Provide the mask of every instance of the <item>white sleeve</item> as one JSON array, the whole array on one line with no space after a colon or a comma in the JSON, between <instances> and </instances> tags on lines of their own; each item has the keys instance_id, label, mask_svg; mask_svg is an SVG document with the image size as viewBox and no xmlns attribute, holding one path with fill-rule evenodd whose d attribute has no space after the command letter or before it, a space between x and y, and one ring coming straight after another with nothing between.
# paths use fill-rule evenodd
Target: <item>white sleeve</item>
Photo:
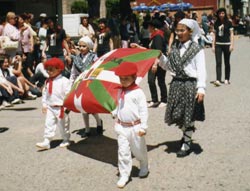
<instances>
[{"instance_id":1,"label":"white sleeve","mask_svg":"<svg viewBox=\"0 0 250 191\"><path fill-rule=\"evenodd\" d=\"M83 35L83 28L81 23L79 26L78 34L81 36Z\"/></svg>"},{"instance_id":2,"label":"white sleeve","mask_svg":"<svg viewBox=\"0 0 250 191\"><path fill-rule=\"evenodd\" d=\"M66 78L65 77L65 82L63 84L64 88L63 86L63 91L65 92L65 96L66 95L70 92L71 88L70 80Z\"/></svg>"},{"instance_id":3,"label":"white sleeve","mask_svg":"<svg viewBox=\"0 0 250 191\"><path fill-rule=\"evenodd\" d=\"M146 97L142 90L141 90L139 94L138 95L137 100L138 98L139 113L141 121L141 127L145 132L148 127L147 123L148 117L148 111Z\"/></svg>"},{"instance_id":4,"label":"white sleeve","mask_svg":"<svg viewBox=\"0 0 250 191\"><path fill-rule=\"evenodd\" d=\"M79 75L79 73L74 64L73 63L71 70L71 74L69 79L70 81L70 85L71 87L74 83L74 82Z\"/></svg>"},{"instance_id":5,"label":"white sleeve","mask_svg":"<svg viewBox=\"0 0 250 191\"><path fill-rule=\"evenodd\" d=\"M206 75L207 77L206 71L205 54L203 49L196 55L196 59L197 75L197 89L198 91L196 92L200 93L205 94L206 84Z\"/></svg>"},{"instance_id":6,"label":"white sleeve","mask_svg":"<svg viewBox=\"0 0 250 191\"><path fill-rule=\"evenodd\" d=\"M43 65L43 63L41 63L40 68L39 66L38 71L42 73L45 78L49 78L49 75L45 69Z\"/></svg>"},{"instance_id":7,"label":"white sleeve","mask_svg":"<svg viewBox=\"0 0 250 191\"><path fill-rule=\"evenodd\" d=\"M42 91L42 103L43 107L47 107L47 100L46 102L47 96L47 85L45 81L45 85Z\"/></svg>"}]
</instances>

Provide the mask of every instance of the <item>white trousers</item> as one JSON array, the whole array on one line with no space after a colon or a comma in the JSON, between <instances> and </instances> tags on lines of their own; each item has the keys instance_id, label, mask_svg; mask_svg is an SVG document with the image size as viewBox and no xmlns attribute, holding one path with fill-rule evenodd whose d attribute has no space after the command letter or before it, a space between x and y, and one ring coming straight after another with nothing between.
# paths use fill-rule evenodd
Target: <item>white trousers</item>
<instances>
[{"instance_id":1,"label":"white trousers","mask_svg":"<svg viewBox=\"0 0 250 191\"><path fill-rule=\"evenodd\" d=\"M61 113L61 108L59 107L53 107L49 106L47 110L46 118L45 123L45 127L44 138L47 138L51 140L55 135L57 126L64 141L65 139L65 141L69 140L70 136L70 129L69 131L70 122L68 114L64 113L64 117L62 118L59 117Z\"/></svg>"},{"instance_id":2,"label":"white trousers","mask_svg":"<svg viewBox=\"0 0 250 191\"><path fill-rule=\"evenodd\" d=\"M131 173L132 167L132 154L134 155L136 159L140 162L140 168L148 166L148 162L147 149L145 138L144 136L140 137L138 134L140 126L140 124L132 127L124 127L119 124L115 124L115 130L118 135L118 166L120 174L120 176L129 177Z\"/></svg>"}]
</instances>

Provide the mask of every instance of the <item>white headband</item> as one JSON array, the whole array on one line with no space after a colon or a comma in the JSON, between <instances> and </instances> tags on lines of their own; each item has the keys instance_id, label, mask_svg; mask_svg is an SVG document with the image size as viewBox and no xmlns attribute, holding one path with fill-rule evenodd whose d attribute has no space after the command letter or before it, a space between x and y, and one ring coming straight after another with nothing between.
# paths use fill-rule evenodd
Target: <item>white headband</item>
<instances>
[{"instance_id":1,"label":"white headband","mask_svg":"<svg viewBox=\"0 0 250 191\"><path fill-rule=\"evenodd\" d=\"M192 30L192 38L195 42L199 40L198 39L201 35L201 33L199 25L196 20L190 19L185 18L183 19L180 21L179 20L179 24L181 24L185 25Z\"/></svg>"},{"instance_id":2,"label":"white headband","mask_svg":"<svg viewBox=\"0 0 250 191\"><path fill-rule=\"evenodd\" d=\"M84 42L87 46L89 49L90 50L92 50L94 45L94 44L90 37L86 36L85 36L81 38L80 37L78 44L81 42Z\"/></svg>"}]
</instances>

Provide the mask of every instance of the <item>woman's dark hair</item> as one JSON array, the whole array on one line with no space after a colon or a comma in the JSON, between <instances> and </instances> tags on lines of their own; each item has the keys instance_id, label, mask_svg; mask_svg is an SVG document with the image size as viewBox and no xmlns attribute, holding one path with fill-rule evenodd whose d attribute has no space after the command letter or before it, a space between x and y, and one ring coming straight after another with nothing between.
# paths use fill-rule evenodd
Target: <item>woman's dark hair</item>
<instances>
[{"instance_id":1,"label":"woman's dark hair","mask_svg":"<svg viewBox=\"0 0 250 191\"><path fill-rule=\"evenodd\" d=\"M148 22L148 25L155 27L153 28L158 28L159 29L163 27L161 26L163 26L161 21L158 19L152 19L152 20Z\"/></svg>"},{"instance_id":2,"label":"woman's dark hair","mask_svg":"<svg viewBox=\"0 0 250 191\"><path fill-rule=\"evenodd\" d=\"M229 20L227 16L227 13L225 8L219 8L216 12L216 18L217 18L215 22L216 23L221 24L221 20L219 19L219 15L222 11L223 12L225 13L224 22L226 25L229 21Z\"/></svg>"},{"instance_id":3,"label":"woman's dark hair","mask_svg":"<svg viewBox=\"0 0 250 191\"><path fill-rule=\"evenodd\" d=\"M48 25L51 23L55 24L54 25L54 27L52 28L48 27L51 28L49 29L57 33L59 33L61 30L63 28L59 25L58 24L56 18L57 17L50 17L50 19L49 17L47 21Z\"/></svg>"},{"instance_id":4,"label":"woman's dark hair","mask_svg":"<svg viewBox=\"0 0 250 191\"><path fill-rule=\"evenodd\" d=\"M102 23L106 26L107 24L107 19L105 18L100 18L98 22L99 24Z\"/></svg>"},{"instance_id":5,"label":"woman's dark hair","mask_svg":"<svg viewBox=\"0 0 250 191\"><path fill-rule=\"evenodd\" d=\"M22 13L24 14L18 15L24 20L28 19L28 15L26 13Z\"/></svg>"},{"instance_id":6,"label":"woman's dark hair","mask_svg":"<svg viewBox=\"0 0 250 191\"><path fill-rule=\"evenodd\" d=\"M88 24L89 22L88 17L85 16L81 18L81 24L85 18L87 21Z\"/></svg>"},{"instance_id":7,"label":"woman's dark hair","mask_svg":"<svg viewBox=\"0 0 250 191\"><path fill-rule=\"evenodd\" d=\"M174 27L176 27L179 21L185 18L185 16L186 16L184 12L179 10L180 11L177 11L174 15Z\"/></svg>"},{"instance_id":8,"label":"woman's dark hair","mask_svg":"<svg viewBox=\"0 0 250 191\"><path fill-rule=\"evenodd\" d=\"M226 13L225 14L225 20L228 20L227 13L225 8L219 8L216 12L216 16L218 20L219 18L219 14L222 12Z\"/></svg>"},{"instance_id":9,"label":"woman's dark hair","mask_svg":"<svg viewBox=\"0 0 250 191\"><path fill-rule=\"evenodd\" d=\"M3 55L1 55L0 58L0 68L2 68L3 64L5 59L8 59L9 62L10 56L6 54Z\"/></svg>"},{"instance_id":10,"label":"woman's dark hair","mask_svg":"<svg viewBox=\"0 0 250 191\"><path fill-rule=\"evenodd\" d=\"M6 16L1 16L0 19L0 25L5 23L6 21Z\"/></svg>"}]
</instances>

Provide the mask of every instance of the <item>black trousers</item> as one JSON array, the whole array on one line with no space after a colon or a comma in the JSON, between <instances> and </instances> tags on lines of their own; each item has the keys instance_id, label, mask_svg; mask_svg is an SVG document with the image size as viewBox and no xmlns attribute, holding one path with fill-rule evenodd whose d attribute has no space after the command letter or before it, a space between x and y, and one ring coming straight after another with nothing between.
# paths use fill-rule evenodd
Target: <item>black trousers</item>
<instances>
[{"instance_id":1,"label":"black trousers","mask_svg":"<svg viewBox=\"0 0 250 191\"><path fill-rule=\"evenodd\" d=\"M231 69L230 64L230 56L231 54L230 49L230 45L216 45L215 48L216 67L216 80L221 81L222 75L222 54L224 55L225 73L225 80L230 80L230 73Z\"/></svg>"},{"instance_id":2,"label":"black trousers","mask_svg":"<svg viewBox=\"0 0 250 191\"><path fill-rule=\"evenodd\" d=\"M158 102L158 96L156 84L156 80L157 78L159 89L160 87L161 101L162 102L167 103L167 89L165 81L166 71L162 69L162 68L158 66L157 71L156 73L153 73L151 69L148 73L148 82L151 95L152 101L154 102Z\"/></svg>"},{"instance_id":3,"label":"black trousers","mask_svg":"<svg viewBox=\"0 0 250 191\"><path fill-rule=\"evenodd\" d=\"M45 84L46 79L43 75L43 74L39 72L40 73L36 73L30 78L30 82L34 84L38 83L37 84L37 87L41 87L40 88Z\"/></svg>"}]
</instances>

